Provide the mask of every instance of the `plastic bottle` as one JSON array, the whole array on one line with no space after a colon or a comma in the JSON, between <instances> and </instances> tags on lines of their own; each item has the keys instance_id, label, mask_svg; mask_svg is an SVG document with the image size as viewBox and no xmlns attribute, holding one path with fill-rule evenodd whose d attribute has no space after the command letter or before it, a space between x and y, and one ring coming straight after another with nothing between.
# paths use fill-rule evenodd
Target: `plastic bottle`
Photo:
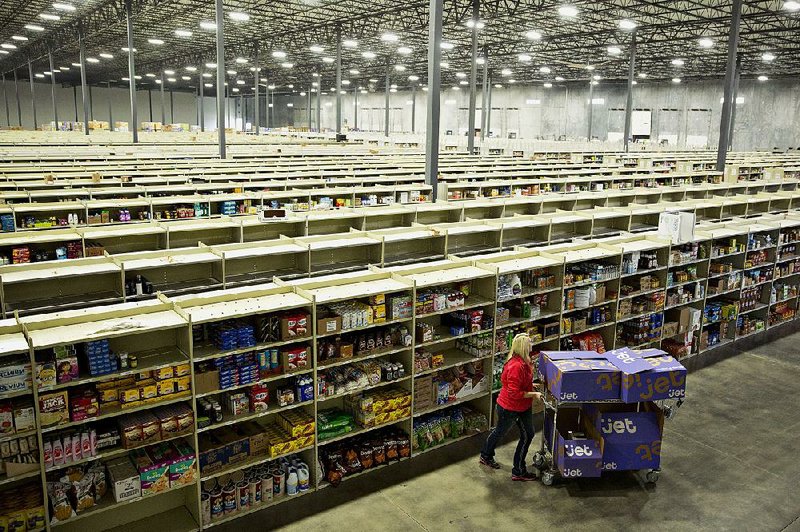
<instances>
[{"instance_id":1,"label":"plastic bottle","mask_svg":"<svg viewBox=\"0 0 800 532\"><path fill-rule=\"evenodd\" d=\"M309 474L309 470L306 464L301 462L297 467L298 481L298 489L302 492L307 491L310 487Z\"/></svg>"},{"instance_id":2,"label":"plastic bottle","mask_svg":"<svg viewBox=\"0 0 800 532\"><path fill-rule=\"evenodd\" d=\"M286 477L286 492L287 496L292 496L297 495L298 491L298 474L296 469L292 467L288 470L289 472Z\"/></svg>"}]
</instances>

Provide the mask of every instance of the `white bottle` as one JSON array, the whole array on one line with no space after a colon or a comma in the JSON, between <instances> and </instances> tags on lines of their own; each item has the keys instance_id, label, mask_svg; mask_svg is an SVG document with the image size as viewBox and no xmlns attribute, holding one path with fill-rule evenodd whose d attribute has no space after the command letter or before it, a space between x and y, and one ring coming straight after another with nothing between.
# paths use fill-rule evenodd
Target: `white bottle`
<instances>
[{"instance_id":1,"label":"white bottle","mask_svg":"<svg viewBox=\"0 0 800 532\"><path fill-rule=\"evenodd\" d=\"M308 466L304 463L300 463L297 469L298 473L298 487L299 491L303 492L308 490L310 486Z\"/></svg>"},{"instance_id":2,"label":"white bottle","mask_svg":"<svg viewBox=\"0 0 800 532\"><path fill-rule=\"evenodd\" d=\"M286 478L286 494L289 496L293 496L297 495L298 491L298 474L296 468L290 468Z\"/></svg>"}]
</instances>

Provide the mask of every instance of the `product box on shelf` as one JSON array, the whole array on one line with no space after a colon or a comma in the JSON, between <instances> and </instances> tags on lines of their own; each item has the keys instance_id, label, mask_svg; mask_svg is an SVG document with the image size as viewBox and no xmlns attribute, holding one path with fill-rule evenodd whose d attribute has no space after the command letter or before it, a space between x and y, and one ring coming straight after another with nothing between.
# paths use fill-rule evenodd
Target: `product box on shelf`
<instances>
[{"instance_id":1,"label":"product box on shelf","mask_svg":"<svg viewBox=\"0 0 800 532\"><path fill-rule=\"evenodd\" d=\"M341 331L342 325L342 320L341 316L335 315L329 315L331 316L317 317L317 334L320 335L335 333Z\"/></svg>"},{"instance_id":2,"label":"product box on shelf","mask_svg":"<svg viewBox=\"0 0 800 532\"><path fill-rule=\"evenodd\" d=\"M204 474L212 473L225 467L228 463L227 451L226 444L221 441L214 435L207 432L198 435L199 455L199 461L200 471Z\"/></svg>"},{"instance_id":3,"label":"product box on shelf","mask_svg":"<svg viewBox=\"0 0 800 532\"><path fill-rule=\"evenodd\" d=\"M555 434L555 440L553 444L553 415L548 413L545 417L544 436L550 442L555 458L555 463L564 478L592 478L601 476L603 461L603 445L600 439L592 437L587 437L581 419L579 408L563 408L559 409Z\"/></svg>"},{"instance_id":4,"label":"product box on shelf","mask_svg":"<svg viewBox=\"0 0 800 532\"><path fill-rule=\"evenodd\" d=\"M28 390L31 385L31 363L23 361L8 361L0 365L0 394L10 393Z\"/></svg>"},{"instance_id":5,"label":"product box on shelf","mask_svg":"<svg viewBox=\"0 0 800 532\"><path fill-rule=\"evenodd\" d=\"M39 396L40 423L43 428L49 427L69 422L70 417L69 412L69 408L68 395L66 391L60 391L56 392L43 394Z\"/></svg>"},{"instance_id":6,"label":"product box on shelf","mask_svg":"<svg viewBox=\"0 0 800 532\"><path fill-rule=\"evenodd\" d=\"M694 331L699 330L701 321L702 314L701 310L689 307L685 307L680 310L679 325L679 333Z\"/></svg>"},{"instance_id":7,"label":"product box on shelf","mask_svg":"<svg viewBox=\"0 0 800 532\"><path fill-rule=\"evenodd\" d=\"M636 412L636 405L582 405L587 417L586 427L590 435L601 440L603 451L603 470L626 470L657 469L660 463L660 451L664 417L663 412L653 403L643 403L641 411Z\"/></svg>"},{"instance_id":8,"label":"product box on shelf","mask_svg":"<svg viewBox=\"0 0 800 532\"><path fill-rule=\"evenodd\" d=\"M311 335L310 319L310 315L301 311L291 312L281 318L281 338L283 341L307 337Z\"/></svg>"},{"instance_id":9,"label":"product box on shelf","mask_svg":"<svg viewBox=\"0 0 800 532\"><path fill-rule=\"evenodd\" d=\"M620 398L623 402L630 403L668 399L675 399L684 397L687 371L676 359L660 349L633 350L628 348L622 348L605 353L609 360L621 370L621 391Z\"/></svg>"},{"instance_id":10,"label":"product box on shelf","mask_svg":"<svg viewBox=\"0 0 800 532\"><path fill-rule=\"evenodd\" d=\"M659 215L658 235L671 239L674 245L687 242L694 240L695 218L695 214L686 212L664 212Z\"/></svg>"},{"instance_id":11,"label":"product box on shelf","mask_svg":"<svg viewBox=\"0 0 800 532\"><path fill-rule=\"evenodd\" d=\"M539 367L545 378L549 390L559 401L571 401L575 402L618 399L620 394L620 374L618 369L606 359L604 355L593 351L543 351L540 355Z\"/></svg>"},{"instance_id":12,"label":"product box on shelf","mask_svg":"<svg viewBox=\"0 0 800 532\"><path fill-rule=\"evenodd\" d=\"M117 459L110 460L106 464L111 486L116 502L121 502L137 498L141 496L141 482L139 474L129 457L125 456Z\"/></svg>"}]
</instances>

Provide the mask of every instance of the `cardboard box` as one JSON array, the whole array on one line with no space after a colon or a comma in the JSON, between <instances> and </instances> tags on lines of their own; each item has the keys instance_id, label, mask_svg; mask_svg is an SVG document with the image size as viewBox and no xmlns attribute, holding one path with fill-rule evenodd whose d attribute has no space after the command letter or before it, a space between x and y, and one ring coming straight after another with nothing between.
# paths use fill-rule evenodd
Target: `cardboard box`
<instances>
[{"instance_id":1,"label":"cardboard box","mask_svg":"<svg viewBox=\"0 0 800 532\"><path fill-rule=\"evenodd\" d=\"M603 450L602 443L599 439L590 437L580 438L570 438L570 432L582 433L586 430L580 420L580 408L563 408L559 410L555 434L553 432L553 414L545 415L545 436L550 443L555 459L555 463L562 476L566 478L595 478L601 475L603 464ZM552 441L555 436L555 442Z\"/></svg>"},{"instance_id":2,"label":"cardboard box","mask_svg":"<svg viewBox=\"0 0 800 532\"><path fill-rule=\"evenodd\" d=\"M63 424L69 422L68 398L66 390L52 393L39 395L39 401L40 421L42 428Z\"/></svg>"},{"instance_id":3,"label":"cardboard box","mask_svg":"<svg viewBox=\"0 0 800 532\"><path fill-rule=\"evenodd\" d=\"M197 373L195 375L195 390L197 394L202 394L215 391L219 389L219 370L215 369L215 370Z\"/></svg>"},{"instance_id":4,"label":"cardboard box","mask_svg":"<svg viewBox=\"0 0 800 532\"><path fill-rule=\"evenodd\" d=\"M141 497L141 483L139 474L127 456L119 459L109 461L106 465L110 482L110 486L114 495L116 502L120 502Z\"/></svg>"},{"instance_id":5,"label":"cardboard box","mask_svg":"<svg viewBox=\"0 0 800 532\"><path fill-rule=\"evenodd\" d=\"M679 323L679 333L682 333L699 330L701 322L702 312L701 310L689 307L683 307L680 312Z\"/></svg>"},{"instance_id":6,"label":"cardboard box","mask_svg":"<svg viewBox=\"0 0 800 532\"><path fill-rule=\"evenodd\" d=\"M680 325L679 322L667 322L662 325L663 334L663 338L671 338L675 336L679 333L679 329Z\"/></svg>"},{"instance_id":7,"label":"cardboard box","mask_svg":"<svg viewBox=\"0 0 800 532\"><path fill-rule=\"evenodd\" d=\"M620 395L620 371L602 355L592 351L543 351L540 355L540 370L544 375L549 390L558 400L575 402L588 401L618 399Z\"/></svg>"},{"instance_id":8,"label":"cardboard box","mask_svg":"<svg viewBox=\"0 0 800 532\"><path fill-rule=\"evenodd\" d=\"M660 464L660 451L664 417L663 412L653 403L643 403L643 411L635 412L636 405L583 405L587 418L586 428L592 436L601 440L603 451L603 470L628 470L657 469Z\"/></svg>"},{"instance_id":9,"label":"cardboard box","mask_svg":"<svg viewBox=\"0 0 800 532\"><path fill-rule=\"evenodd\" d=\"M171 446L175 453L176 458L171 461L168 472L170 485L170 488L193 484L196 480L196 457L193 449L183 440L178 440Z\"/></svg>"},{"instance_id":10,"label":"cardboard box","mask_svg":"<svg viewBox=\"0 0 800 532\"><path fill-rule=\"evenodd\" d=\"M605 353L610 362L620 369L621 373L620 399L624 402L631 403L669 399L677 399L685 396L685 390L687 370L674 358L660 349L633 350L628 348L622 348Z\"/></svg>"},{"instance_id":11,"label":"cardboard box","mask_svg":"<svg viewBox=\"0 0 800 532\"><path fill-rule=\"evenodd\" d=\"M658 235L671 239L673 244L678 244L692 241L694 239L695 217L695 213L685 212L662 212L659 217Z\"/></svg>"},{"instance_id":12,"label":"cardboard box","mask_svg":"<svg viewBox=\"0 0 800 532\"><path fill-rule=\"evenodd\" d=\"M341 316L330 316L326 317L318 318L317 323L317 335L332 334L340 331L342 327L342 320Z\"/></svg>"},{"instance_id":13,"label":"cardboard box","mask_svg":"<svg viewBox=\"0 0 800 532\"><path fill-rule=\"evenodd\" d=\"M310 324L311 316L303 311L297 311L288 316L282 318L280 323L281 333L281 340L290 340L298 338L303 338L311 336L311 329Z\"/></svg>"}]
</instances>

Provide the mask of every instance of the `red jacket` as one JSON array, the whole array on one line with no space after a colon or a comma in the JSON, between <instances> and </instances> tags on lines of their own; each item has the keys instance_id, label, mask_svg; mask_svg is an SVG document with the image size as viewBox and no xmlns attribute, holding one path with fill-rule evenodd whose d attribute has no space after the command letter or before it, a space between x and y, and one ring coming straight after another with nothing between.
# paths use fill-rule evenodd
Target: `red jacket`
<instances>
[{"instance_id":1,"label":"red jacket","mask_svg":"<svg viewBox=\"0 0 800 532\"><path fill-rule=\"evenodd\" d=\"M501 377L502 386L496 403L506 410L517 412L522 412L532 408L533 399L524 397L524 393L534 391L533 386L533 375L532 368L519 356L514 356L505 364Z\"/></svg>"}]
</instances>

